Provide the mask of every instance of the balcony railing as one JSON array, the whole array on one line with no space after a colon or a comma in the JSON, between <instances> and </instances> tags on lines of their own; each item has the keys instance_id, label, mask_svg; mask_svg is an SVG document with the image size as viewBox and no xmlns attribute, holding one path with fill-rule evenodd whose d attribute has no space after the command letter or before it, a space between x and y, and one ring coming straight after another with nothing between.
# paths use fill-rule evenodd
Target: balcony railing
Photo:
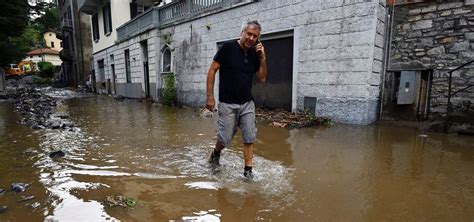
<instances>
[{"instance_id":1,"label":"balcony railing","mask_svg":"<svg viewBox=\"0 0 474 222\"><path fill-rule=\"evenodd\" d=\"M118 28L117 29L117 41L120 41L127 38L131 37L148 30L157 27L159 23L159 10L156 8L151 8L146 11Z\"/></svg>"},{"instance_id":2,"label":"balcony railing","mask_svg":"<svg viewBox=\"0 0 474 222\"><path fill-rule=\"evenodd\" d=\"M153 7L121 26L117 28L117 41L119 42L153 28L160 27L180 22L186 21L203 16L216 11L221 10L235 6L254 2L257 0L183 0L179 1L175 1L160 7Z\"/></svg>"}]
</instances>

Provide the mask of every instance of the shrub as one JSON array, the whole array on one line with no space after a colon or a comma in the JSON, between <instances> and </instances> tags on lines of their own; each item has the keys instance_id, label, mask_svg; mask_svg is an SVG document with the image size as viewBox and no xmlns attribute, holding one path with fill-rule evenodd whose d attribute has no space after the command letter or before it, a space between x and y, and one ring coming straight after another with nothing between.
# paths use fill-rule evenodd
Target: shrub
<instances>
[{"instance_id":1,"label":"shrub","mask_svg":"<svg viewBox=\"0 0 474 222\"><path fill-rule=\"evenodd\" d=\"M53 64L50 62L38 62L39 73L38 73L40 77L47 78L52 78L54 75L55 68Z\"/></svg>"},{"instance_id":2,"label":"shrub","mask_svg":"<svg viewBox=\"0 0 474 222\"><path fill-rule=\"evenodd\" d=\"M40 76L36 75L33 75L32 77L33 83L38 84L51 84L53 82L52 78L44 78Z\"/></svg>"},{"instance_id":3,"label":"shrub","mask_svg":"<svg viewBox=\"0 0 474 222\"><path fill-rule=\"evenodd\" d=\"M169 73L171 74L167 74L163 75L164 85L164 87L162 93L162 102L164 105L171 106L176 105L177 101L176 96L176 88L175 77L173 73Z\"/></svg>"}]
</instances>

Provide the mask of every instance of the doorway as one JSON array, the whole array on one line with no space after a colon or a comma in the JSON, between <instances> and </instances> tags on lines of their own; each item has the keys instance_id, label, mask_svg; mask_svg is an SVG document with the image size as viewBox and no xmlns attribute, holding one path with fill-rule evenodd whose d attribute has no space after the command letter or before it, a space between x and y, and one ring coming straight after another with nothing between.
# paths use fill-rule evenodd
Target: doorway
<instances>
[{"instance_id":1,"label":"doorway","mask_svg":"<svg viewBox=\"0 0 474 222\"><path fill-rule=\"evenodd\" d=\"M286 36L288 37L272 38L274 39L262 37L262 41L261 41L265 48L267 60L267 78L265 84L258 84L255 78L252 91L256 107L268 109L283 109L289 111L292 109L292 93L293 71L293 36Z\"/></svg>"},{"instance_id":2,"label":"doorway","mask_svg":"<svg viewBox=\"0 0 474 222\"><path fill-rule=\"evenodd\" d=\"M150 98L150 85L149 70L148 57L148 53L147 40L145 40L141 42L140 43L142 54L143 67L144 79L145 98Z\"/></svg>"},{"instance_id":3,"label":"doorway","mask_svg":"<svg viewBox=\"0 0 474 222\"><path fill-rule=\"evenodd\" d=\"M432 70L402 70L388 73L388 80L386 84L387 98L385 98L382 118L385 119L419 121L427 119L430 109L430 99L432 80Z\"/></svg>"},{"instance_id":4,"label":"doorway","mask_svg":"<svg viewBox=\"0 0 474 222\"><path fill-rule=\"evenodd\" d=\"M102 59L98 61L98 72L99 76L98 81L99 79L98 83L99 87L98 88L99 93L105 93L106 88L105 71L105 67L104 60Z\"/></svg>"},{"instance_id":5,"label":"doorway","mask_svg":"<svg viewBox=\"0 0 474 222\"><path fill-rule=\"evenodd\" d=\"M112 85L111 89L112 87L112 92L115 96L116 92L116 77L114 61L114 55L110 55L110 59L111 63L110 65L112 80L111 87Z\"/></svg>"}]
</instances>

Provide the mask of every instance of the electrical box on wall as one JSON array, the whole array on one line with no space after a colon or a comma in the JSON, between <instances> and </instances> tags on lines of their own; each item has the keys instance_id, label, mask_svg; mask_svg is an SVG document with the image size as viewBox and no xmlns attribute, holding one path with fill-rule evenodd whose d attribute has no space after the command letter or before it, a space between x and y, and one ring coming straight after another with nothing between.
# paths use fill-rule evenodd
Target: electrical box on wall
<instances>
[{"instance_id":1,"label":"electrical box on wall","mask_svg":"<svg viewBox=\"0 0 474 222\"><path fill-rule=\"evenodd\" d=\"M414 89L415 85L416 75L415 71L402 71L400 77L400 81L398 91L398 95L397 104L401 105L412 104L414 103L414 95L415 97Z\"/></svg>"}]
</instances>

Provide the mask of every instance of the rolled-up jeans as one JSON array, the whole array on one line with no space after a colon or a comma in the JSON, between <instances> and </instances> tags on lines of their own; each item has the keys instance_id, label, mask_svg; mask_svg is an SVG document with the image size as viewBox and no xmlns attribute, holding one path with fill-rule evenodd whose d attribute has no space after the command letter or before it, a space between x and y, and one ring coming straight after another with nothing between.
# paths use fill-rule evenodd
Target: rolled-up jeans
<instances>
[{"instance_id":1,"label":"rolled-up jeans","mask_svg":"<svg viewBox=\"0 0 474 222\"><path fill-rule=\"evenodd\" d=\"M220 102L218 106L218 113L219 115L217 125L218 132L217 133L218 142L225 147L229 146L233 137L237 130L237 126L241 130L243 142L245 144L255 143L256 139L256 132L257 134L255 115L255 105L253 101L250 101L243 104L233 104Z\"/></svg>"}]
</instances>

